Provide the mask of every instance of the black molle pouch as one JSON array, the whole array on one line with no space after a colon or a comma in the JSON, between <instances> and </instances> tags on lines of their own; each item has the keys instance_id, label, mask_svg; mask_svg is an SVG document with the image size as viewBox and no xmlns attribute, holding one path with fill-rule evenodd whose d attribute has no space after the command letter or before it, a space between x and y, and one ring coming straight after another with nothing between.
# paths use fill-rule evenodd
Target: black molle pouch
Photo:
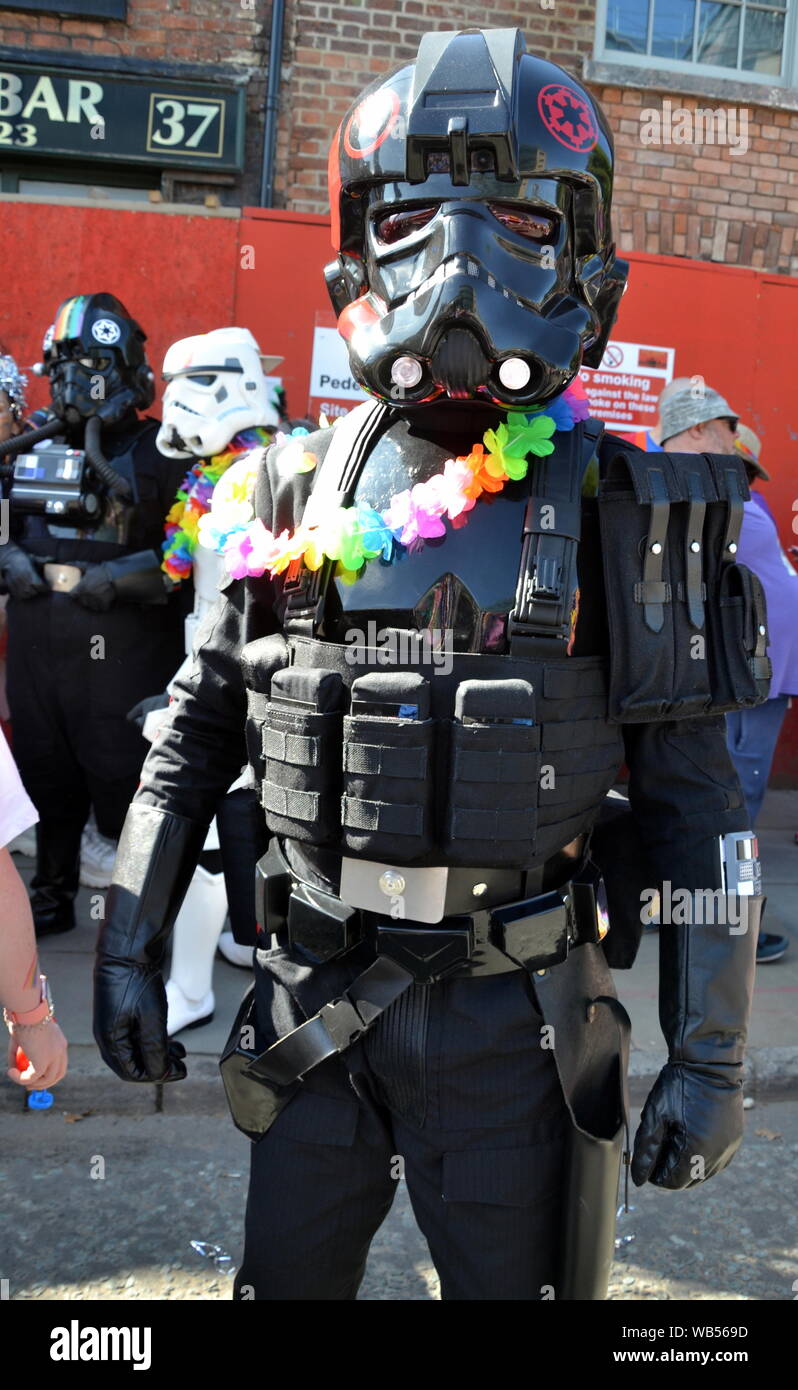
<instances>
[{"instance_id":1,"label":"black molle pouch","mask_svg":"<svg viewBox=\"0 0 798 1390\"><path fill-rule=\"evenodd\" d=\"M246 742L249 762L254 771L259 798L264 775L263 736L268 704L268 694L272 679L276 671L288 665L289 651L286 641L282 634L274 634L246 643L241 652L242 671L247 697Z\"/></svg>"},{"instance_id":2,"label":"black molle pouch","mask_svg":"<svg viewBox=\"0 0 798 1390\"><path fill-rule=\"evenodd\" d=\"M469 680L459 683L455 699L455 718L451 727L450 758L444 838L447 862L466 865L525 867L533 851L537 820L537 800L540 765L540 728L535 723L535 699L532 685L520 679L501 680Z\"/></svg>"},{"instance_id":3,"label":"black molle pouch","mask_svg":"<svg viewBox=\"0 0 798 1390\"><path fill-rule=\"evenodd\" d=\"M768 698L771 669L767 654L767 630L766 601L760 580L745 567L735 562L743 515L743 505L750 495L742 461L734 456L715 456L711 460L721 505L714 509L710 522L708 542L714 558L714 584L707 607L709 652L712 690L711 713L721 713L743 706L753 706Z\"/></svg>"},{"instance_id":4,"label":"black molle pouch","mask_svg":"<svg viewBox=\"0 0 798 1390\"><path fill-rule=\"evenodd\" d=\"M633 452L615 454L600 485L599 508L611 654L610 671L609 718L618 722L645 722L698 715L707 709L710 699L710 679L706 639L706 547L703 535L708 508L717 497L712 470L704 456Z\"/></svg>"},{"instance_id":5,"label":"black molle pouch","mask_svg":"<svg viewBox=\"0 0 798 1390\"><path fill-rule=\"evenodd\" d=\"M347 850L367 857L407 864L428 853L432 847L433 771L434 721L429 717L430 699L429 681L415 673L379 672L356 678L351 687L351 714L344 718L343 762L342 839Z\"/></svg>"},{"instance_id":6,"label":"black molle pouch","mask_svg":"<svg viewBox=\"0 0 798 1390\"><path fill-rule=\"evenodd\" d=\"M760 580L746 567L737 563L725 565L720 577L716 618L712 626L712 657L714 672L712 713L719 713L741 707L752 707L768 699L772 670L767 654L768 639L765 595Z\"/></svg>"},{"instance_id":7,"label":"black molle pouch","mask_svg":"<svg viewBox=\"0 0 798 1390\"><path fill-rule=\"evenodd\" d=\"M268 827L274 833L317 844L336 843L339 832L341 745L345 687L339 673L319 668L299 669L292 667L276 673L272 682L263 735L263 754L265 766L262 800Z\"/></svg>"}]
</instances>

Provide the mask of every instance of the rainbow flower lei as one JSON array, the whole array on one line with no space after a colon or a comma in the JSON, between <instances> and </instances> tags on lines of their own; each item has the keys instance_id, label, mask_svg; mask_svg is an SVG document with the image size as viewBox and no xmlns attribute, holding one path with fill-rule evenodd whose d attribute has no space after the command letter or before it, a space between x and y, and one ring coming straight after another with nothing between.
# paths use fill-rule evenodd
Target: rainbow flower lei
<instances>
[{"instance_id":1,"label":"rainbow flower lei","mask_svg":"<svg viewBox=\"0 0 798 1390\"><path fill-rule=\"evenodd\" d=\"M164 556L161 567L172 580L178 583L191 574L193 555L199 542L199 526L201 518L208 513L216 484L241 454L269 445L273 432L259 428L252 428L237 434L224 452L209 459L197 459L184 478L165 522L165 539L161 546Z\"/></svg>"},{"instance_id":2,"label":"rainbow flower lei","mask_svg":"<svg viewBox=\"0 0 798 1390\"><path fill-rule=\"evenodd\" d=\"M578 379L541 412L510 412L497 429L486 431L481 442L474 445L468 455L447 460L442 472L392 497L390 506L381 513L364 501L332 512L315 526L300 524L296 531L274 535L249 507L249 517L233 516L223 498L214 493L211 511L201 526L200 542L223 554L228 573L236 578L278 575L300 559L309 570L317 570L327 558L336 561L336 574L347 583L354 583L366 562L380 556L389 562L397 545L412 551L429 539L445 536L445 518L456 528L466 523L468 513L483 493L496 494L509 482L524 479L529 468L528 455L543 457L555 451L552 436L557 430L568 431L590 414L587 399ZM312 470L317 460L295 441L295 471ZM285 449L279 462L286 467Z\"/></svg>"}]
</instances>

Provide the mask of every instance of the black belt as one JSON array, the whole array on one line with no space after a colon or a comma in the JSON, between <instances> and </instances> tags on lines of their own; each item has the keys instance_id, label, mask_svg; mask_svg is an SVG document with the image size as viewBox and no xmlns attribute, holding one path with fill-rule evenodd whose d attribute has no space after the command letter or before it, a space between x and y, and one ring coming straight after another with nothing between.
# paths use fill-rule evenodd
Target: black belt
<instances>
[{"instance_id":1,"label":"black belt","mask_svg":"<svg viewBox=\"0 0 798 1390\"><path fill-rule=\"evenodd\" d=\"M431 983L469 973L467 968L481 940L503 959L502 966L471 973L491 974L510 969L543 970L564 960L569 949L588 941L600 940L594 890L591 884L572 884L556 891L466 917L448 918L436 926L395 922L364 913L366 931L373 936L377 958L342 994L254 1059L245 1070L262 1084L284 1087L299 1080L323 1061L346 1050L371 1027L377 1018L416 981Z\"/></svg>"}]
</instances>

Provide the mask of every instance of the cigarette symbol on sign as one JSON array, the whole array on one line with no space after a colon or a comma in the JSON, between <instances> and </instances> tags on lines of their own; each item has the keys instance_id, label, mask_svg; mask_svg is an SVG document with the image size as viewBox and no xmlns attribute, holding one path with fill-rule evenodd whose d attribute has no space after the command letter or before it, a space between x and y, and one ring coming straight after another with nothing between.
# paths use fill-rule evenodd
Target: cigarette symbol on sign
<instances>
[{"instance_id":1,"label":"cigarette symbol on sign","mask_svg":"<svg viewBox=\"0 0 798 1390\"><path fill-rule=\"evenodd\" d=\"M609 344L605 352L601 365L604 367L619 367L623 361L623 350L613 344Z\"/></svg>"}]
</instances>

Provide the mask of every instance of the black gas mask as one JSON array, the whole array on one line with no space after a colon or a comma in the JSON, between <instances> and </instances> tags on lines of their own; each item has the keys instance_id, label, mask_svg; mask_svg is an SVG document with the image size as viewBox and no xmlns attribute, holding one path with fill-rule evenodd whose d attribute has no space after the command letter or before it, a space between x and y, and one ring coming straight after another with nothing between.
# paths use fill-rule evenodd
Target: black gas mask
<instances>
[{"instance_id":1,"label":"black gas mask","mask_svg":"<svg viewBox=\"0 0 798 1390\"><path fill-rule=\"evenodd\" d=\"M154 376L146 360L144 349L145 334L116 297L106 293L73 297L61 305L55 318L52 341L46 367L50 382L53 408L60 419L73 426L95 417L105 426L114 425L137 410L146 409L154 399Z\"/></svg>"},{"instance_id":2,"label":"black gas mask","mask_svg":"<svg viewBox=\"0 0 798 1390\"><path fill-rule=\"evenodd\" d=\"M562 69L528 55L518 30L427 34L414 64L369 89L342 122L330 155L330 188L334 243L340 255L324 272L355 377L367 391L400 407L432 402L444 396L519 408L545 405L568 385L582 365L599 365L625 284L627 264L617 259L610 231L613 149L604 118L588 93Z\"/></svg>"}]
</instances>

